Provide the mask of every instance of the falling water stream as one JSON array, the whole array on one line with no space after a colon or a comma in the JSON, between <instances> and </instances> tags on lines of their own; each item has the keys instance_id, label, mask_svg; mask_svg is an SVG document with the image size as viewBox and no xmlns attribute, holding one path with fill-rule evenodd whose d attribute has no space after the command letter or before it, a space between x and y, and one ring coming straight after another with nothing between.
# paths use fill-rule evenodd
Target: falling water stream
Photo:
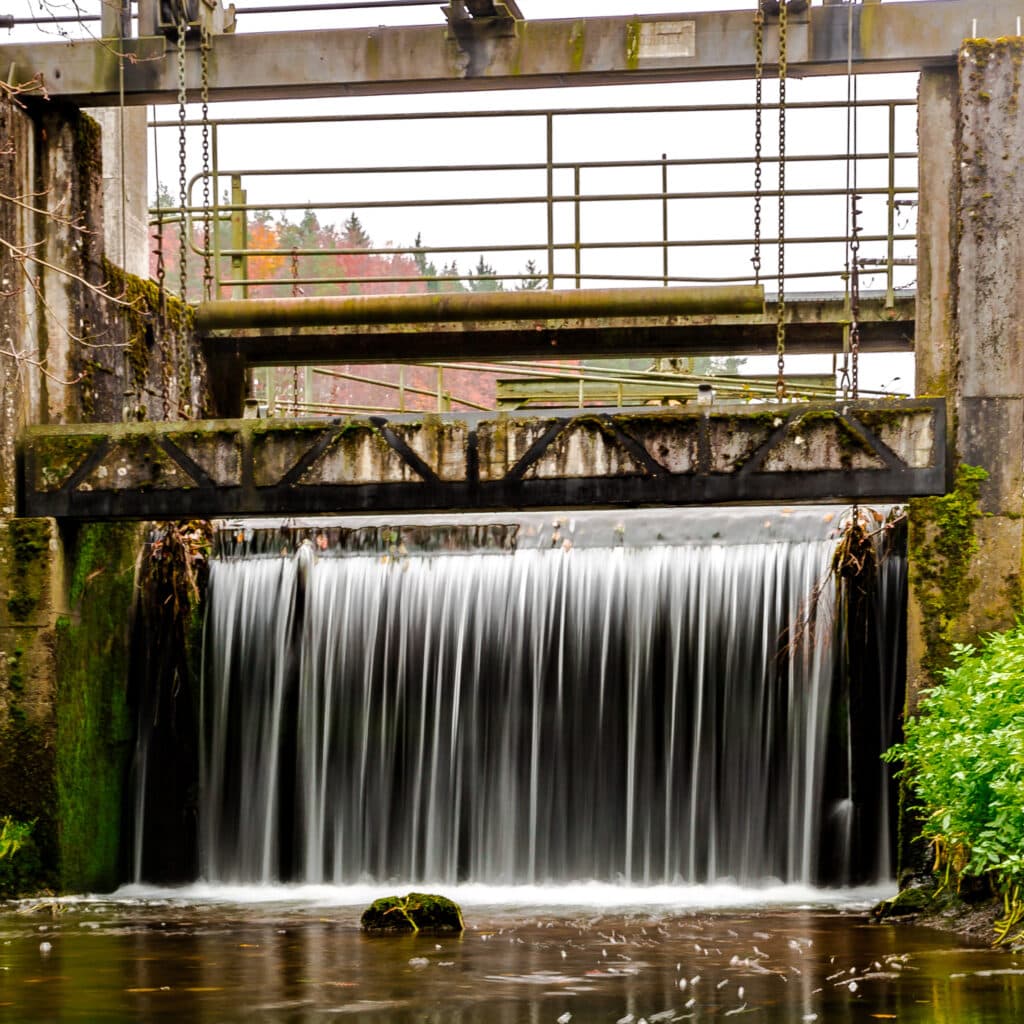
<instances>
[{"instance_id":1,"label":"falling water stream","mask_svg":"<svg viewBox=\"0 0 1024 1024\"><path fill-rule=\"evenodd\" d=\"M506 552L352 554L301 543L292 554L218 558L210 568L207 670L202 695L199 825L200 875L212 881L350 884L368 879L440 884L558 884L588 880L644 886L711 882L833 884L886 877L890 871L887 817L877 822L883 836L869 865L825 853L844 850L852 813L847 699L838 680L832 587L821 587L834 546L820 512L804 513L804 536L763 537L763 510L734 515L712 540L632 546L610 528L606 547L555 542ZM881 790L859 796L872 816L885 802ZM876 698L888 708L894 680L878 679ZM880 720L871 741L879 751L887 740Z\"/></svg>"}]
</instances>

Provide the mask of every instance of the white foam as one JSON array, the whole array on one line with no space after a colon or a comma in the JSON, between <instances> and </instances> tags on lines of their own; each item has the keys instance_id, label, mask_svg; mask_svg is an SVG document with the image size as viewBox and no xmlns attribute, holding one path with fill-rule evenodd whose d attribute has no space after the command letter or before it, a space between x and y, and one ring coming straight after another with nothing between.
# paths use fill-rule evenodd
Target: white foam
<instances>
[{"instance_id":1,"label":"white foam","mask_svg":"<svg viewBox=\"0 0 1024 1024\"><path fill-rule=\"evenodd\" d=\"M228 903L246 905L286 904L328 906L364 906L383 895L415 891L440 892L466 907L494 907L506 909L555 908L616 909L711 910L791 908L824 909L862 909L894 894L896 886L889 884L843 889L821 889L798 885L766 884L762 887L742 887L725 883L706 885L668 885L644 887L591 882L545 886L449 885L419 881L376 883L343 886L323 885L239 885L203 882L173 888L134 884L122 887L111 895L74 897L69 899L124 903L162 901L172 903Z\"/></svg>"}]
</instances>

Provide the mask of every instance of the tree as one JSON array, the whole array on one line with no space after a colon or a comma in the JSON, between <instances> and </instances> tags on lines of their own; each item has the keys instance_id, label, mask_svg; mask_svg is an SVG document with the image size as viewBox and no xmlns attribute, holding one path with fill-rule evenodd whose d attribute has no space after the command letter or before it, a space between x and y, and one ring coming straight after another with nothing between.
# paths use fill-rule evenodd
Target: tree
<instances>
[{"instance_id":1,"label":"tree","mask_svg":"<svg viewBox=\"0 0 1024 1024\"><path fill-rule=\"evenodd\" d=\"M370 237L365 230L357 214L353 211L348 219L344 222L342 237L343 247L351 248L370 249L372 244Z\"/></svg>"},{"instance_id":2,"label":"tree","mask_svg":"<svg viewBox=\"0 0 1024 1024\"><path fill-rule=\"evenodd\" d=\"M486 262L484 257L481 253L478 263L469 278L469 289L474 292L489 292L505 290L503 284L498 278L495 268Z\"/></svg>"},{"instance_id":3,"label":"tree","mask_svg":"<svg viewBox=\"0 0 1024 1024\"><path fill-rule=\"evenodd\" d=\"M422 234L418 232L415 239L414 244L416 251L414 255L414 261L418 272L422 277L427 278L426 287L428 292L440 292L440 282L431 279L438 277L436 265L433 261L428 261L425 254L422 250Z\"/></svg>"},{"instance_id":4,"label":"tree","mask_svg":"<svg viewBox=\"0 0 1024 1024\"><path fill-rule=\"evenodd\" d=\"M516 290L523 291L541 290L545 287L545 283L534 260L528 260L524 269L524 273L528 276L517 284Z\"/></svg>"}]
</instances>

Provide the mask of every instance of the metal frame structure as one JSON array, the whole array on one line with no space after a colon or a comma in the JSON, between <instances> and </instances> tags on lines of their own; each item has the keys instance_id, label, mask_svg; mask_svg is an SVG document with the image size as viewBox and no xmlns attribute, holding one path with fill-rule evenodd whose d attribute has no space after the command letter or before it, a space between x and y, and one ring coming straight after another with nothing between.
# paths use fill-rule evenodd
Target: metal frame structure
<instances>
[{"instance_id":1,"label":"metal frame structure","mask_svg":"<svg viewBox=\"0 0 1024 1024\"><path fill-rule=\"evenodd\" d=\"M670 187L670 176L714 167L750 169L753 154L629 160L556 160L557 125L567 120L604 116L667 116L685 125L687 116L752 115L752 103L528 109L391 114L211 118L208 123L213 161L209 172L193 174L188 183L188 205L150 209L151 225L158 217L166 227L187 216L193 253L214 259L214 295L244 296L248 287L272 284L248 271L251 257L411 256L426 259L440 256L510 254L547 257L535 276L550 288L564 280L579 288L585 281L675 284L729 284L753 281L753 273L725 276L682 274L670 271L671 254L716 246L752 247L750 234L724 234L714 237L672 235L669 214L680 204L754 199L751 188L688 190ZM542 122L544 160L463 164L405 164L397 166L224 167L220 162L224 129L287 129L299 126L319 126L331 132L353 125L401 126L451 123L493 125L504 120ZM248 244L244 224L253 211L403 210L462 209L485 219L490 211L509 206L544 210L545 236L529 242L476 241L457 245L267 249ZM847 110L886 112L886 148L855 155L861 175L877 166L885 184L857 187L859 197L885 199L885 215L872 220L859 242L884 246L884 254L860 259L865 272L884 273L887 305L895 306L896 267L913 265L913 260L898 254L897 246L915 241L915 235L897 230L897 211L916 206L917 186L899 183L898 164L917 159L916 149L897 149L897 112L916 107L912 99L871 99L849 104L845 101L789 103L789 114L845 115ZM296 202L261 199L259 203L245 201L251 181L281 178L300 179L337 178L351 183L370 176L381 181L380 198ZM530 173L544 182L544 188L497 195L432 198L400 194L389 181L413 174L424 184L456 173L467 182L504 171ZM660 203L660 237L612 240L583 236L583 210L589 206ZM318 274L277 278L277 287L351 283L442 284L471 280L471 274L359 277ZM616 252L627 260L631 251L661 251L661 273L611 272L584 268L583 255ZM584 176L607 171L660 174L661 189L626 193L584 188ZM231 241L226 247L214 230L209 254L196 243L197 221L207 215L217 224L231 224ZM792 167L842 165L847 154L816 150L788 156ZM805 198L850 197L853 187L786 190L791 205ZM810 281L843 276L843 265L786 272L787 280ZM787 245L847 244L847 235L834 232L787 237ZM572 240L556 229L558 211L567 207L572 211ZM193 195L208 179L213 208L203 207ZM531 279L531 275L497 271L493 280L516 283ZM151 121L152 129L179 129L178 119ZM232 200L226 203L220 198L223 179L230 179ZM557 256L572 254L572 271L558 266ZM572 174L572 190L556 188L558 178ZM768 187L760 193L767 202L777 198L779 190ZM778 155L766 154L761 161L769 167L778 163ZM765 112L777 112L778 103L765 103ZM198 128L203 122L186 120L185 127ZM766 236L764 246L774 246L778 240Z\"/></svg>"},{"instance_id":2,"label":"metal frame structure","mask_svg":"<svg viewBox=\"0 0 1024 1024\"><path fill-rule=\"evenodd\" d=\"M943 492L947 484L945 407L941 399L904 402L749 406L513 416L498 414L353 418L333 421L235 420L32 428L22 437L18 485L21 514L71 519L219 517L235 515L553 508L707 504L749 501L861 499L884 500Z\"/></svg>"},{"instance_id":3,"label":"metal frame structure","mask_svg":"<svg viewBox=\"0 0 1024 1024\"><path fill-rule=\"evenodd\" d=\"M732 79L753 77L754 31L751 9L669 16L616 17L512 22L512 29L496 31L489 18L457 35L446 24L372 29L214 34L210 61L215 70L209 101L322 97ZM962 40L973 35L1012 35L1022 12L1018 0L924 0L920 2L814 6L789 21L788 70L794 76L844 73L850 65L857 74L916 70L953 64ZM107 40L0 45L0 61L10 82L27 82L36 77L49 96L88 106L172 103L178 98L178 79L170 41L160 34L124 39L115 9L103 25L110 37L121 37L116 47ZM140 26L154 25L158 0L140 0ZM198 44L188 53L187 79L198 84L200 59ZM765 33L767 65L777 58L778 34L770 24Z\"/></svg>"}]
</instances>

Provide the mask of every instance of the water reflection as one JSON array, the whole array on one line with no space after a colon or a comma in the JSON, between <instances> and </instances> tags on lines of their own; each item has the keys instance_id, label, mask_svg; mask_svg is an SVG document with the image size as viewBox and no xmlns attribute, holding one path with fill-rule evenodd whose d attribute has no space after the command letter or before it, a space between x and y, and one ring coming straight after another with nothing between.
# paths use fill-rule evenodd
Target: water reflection
<instances>
[{"instance_id":1,"label":"water reflection","mask_svg":"<svg viewBox=\"0 0 1024 1024\"><path fill-rule=\"evenodd\" d=\"M839 1023L872 1020L974 1024L1024 1019L1024 960L983 948L958 948L947 937L922 929L871 926L849 910L777 909L678 912L655 907L636 913L610 913L593 908L468 908L468 932L460 939L368 939L358 934L358 908L275 903L258 906L149 900L130 903L72 902L34 913L0 912L0 1022L71 1022L186 1021L204 1024L241 1021L310 1024L328 1021L477 1024L606 1021L621 1024L723 1020L755 1013L758 1021Z\"/></svg>"}]
</instances>

